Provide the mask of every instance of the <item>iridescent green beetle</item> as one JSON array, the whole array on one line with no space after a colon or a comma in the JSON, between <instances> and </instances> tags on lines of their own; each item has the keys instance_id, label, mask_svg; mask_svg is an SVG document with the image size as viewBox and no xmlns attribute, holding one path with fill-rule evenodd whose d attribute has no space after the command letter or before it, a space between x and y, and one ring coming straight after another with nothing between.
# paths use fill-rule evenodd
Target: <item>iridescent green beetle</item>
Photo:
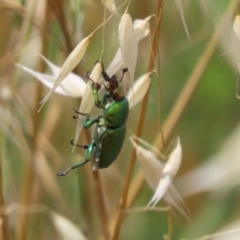
<instances>
[{"instance_id":1,"label":"iridescent green beetle","mask_svg":"<svg viewBox=\"0 0 240 240\"><path fill-rule=\"evenodd\" d=\"M129 110L129 106L128 101L125 97L119 84L123 77L124 73L128 71L126 68L122 70L123 74L119 82L114 74L110 79L102 66L102 74L103 78L107 83L107 87L104 83L105 91L102 101L99 101L99 96L98 92L101 88L100 85L95 83L87 76L88 79L92 81L92 91L94 96L95 104L98 108L102 109L103 113L95 118L90 118L89 114L79 112L75 110L76 113L85 116L84 125L83 125L86 129L90 127L96 122L96 126L92 142L88 145L75 145L82 148L87 150L86 157L84 161L76 164L72 166L64 172L57 174L59 176L63 176L67 174L71 170L81 166L90 161L93 155L93 170L110 167L109 166L113 163L117 157L122 147L124 141L126 130L126 123L128 116ZM73 141L71 143L74 145Z\"/></svg>"}]
</instances>

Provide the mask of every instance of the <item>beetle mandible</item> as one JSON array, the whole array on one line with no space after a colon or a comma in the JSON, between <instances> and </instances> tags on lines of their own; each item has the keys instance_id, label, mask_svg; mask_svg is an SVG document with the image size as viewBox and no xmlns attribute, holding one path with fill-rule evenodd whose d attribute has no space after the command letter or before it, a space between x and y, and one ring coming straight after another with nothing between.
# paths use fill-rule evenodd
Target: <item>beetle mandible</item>
<instances>
[{"instance_id":1,"label":"beetle mandible","mask_svg":"<svg viewBox=\"0 0 240 240\"><path fill-rule=\"evenodd\" d=\"M90 161L93 155L93 170L110 167L109 166L113 163L117 157L122 147L124 141L126 130L126 122L128 117L129 109L129 105L128 101L125 97L121 88L120 84L125 72L129 71L126 67L122 71L122 78L118 81L116 76L109 77L104 68L102 63L102 78L106 81L107 85L103 84L105 92L101 101L99 99L99 91L101 87L100 85L96 83L87 75L87 77L92 83L92 90L94 97L95 105L103 111L102 114L94 118L90 118L90 115L86 113L82 113L76 110L77 109L73 110L78 114L86 116L85 117L83 125L86 129L91 127L95 122L96 124L92 142L88 145L77 145L71 140L71 144L82 148L87 150L86 156L84 161L73 165L65 171L57 174L59 176L63 176L67 174L71 170L81 166Z\"/></svg>"}]
</instances>

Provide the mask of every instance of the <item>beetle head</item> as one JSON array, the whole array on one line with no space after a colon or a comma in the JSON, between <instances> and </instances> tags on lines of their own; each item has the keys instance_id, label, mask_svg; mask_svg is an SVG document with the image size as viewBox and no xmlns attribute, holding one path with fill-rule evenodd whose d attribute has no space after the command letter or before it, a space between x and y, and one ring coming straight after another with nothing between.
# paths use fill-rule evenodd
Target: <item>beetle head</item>
<instances>
[{"instance_id":1,"label":"beetle head","mask_svg":"<svg viewBox=\"0 0 240 240\"><path fill-rule=\"evenodd\" d=\"M120 84L122 80L124 75L128 70L129 69L125 68L122 71L122 77L121 77L118 82L116 75L114 75L110 78L104 70L103 70L102 74L105 81L108 82L108 86L105 86L106 91L108 91L112 99L116 101L121 101L124 97L123 91L119 85L119 82Z\"/></svg>"}]
</instances>

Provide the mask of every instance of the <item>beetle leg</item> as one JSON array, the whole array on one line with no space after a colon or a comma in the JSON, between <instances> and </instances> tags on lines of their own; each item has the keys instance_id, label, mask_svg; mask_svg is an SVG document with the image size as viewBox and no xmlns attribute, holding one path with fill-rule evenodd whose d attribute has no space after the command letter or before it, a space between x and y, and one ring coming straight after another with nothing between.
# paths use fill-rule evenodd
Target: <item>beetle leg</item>
<instances>
[{"instance_id":1,"label":"beetle leg","mask_svg":"<svg viewBox=\"0 0 240 240\"><path fill-rule=\"evenodd\" d=\"M86 158L83 162L77 163L73 165L65 171L61 172L62 173L57 173L57 176L64 176L69 172L74 169L79 167L87 163L91 159L93 151L95 144L93 141L87 148L88 149L87 151Z\"/></svg>"},{"instance_id":2,"label":"beetle leg","mask_svg":"<svg viewBox=\"0 0 240 240\"><path fill-rule=\"evenodd\" d=\"M108 82L112 80L111 79L106 72L102 63L102 70L103 68L102 73L104 80Z\"/></svg>"},{"instance_id":3,"label":"beetle leg","mask_svg":"<svg viewBox=\"0 0 240 240\"><path fill-rule=\"evenodd\" d=\"M99 99L99 93L98 92L99 88L98 90L97 86L92 85L92 91L94 96L94 100L95 104L98 108L103 109L105 108L105 106Z\"/></svg>"},{"instance_id":4,"label":"beetle leg","mask_svg":"<svg viewBox=\"0 0 240 240\"><path fill-rule=\"evenodd\" d=\"M84 128L88 128L92 126L94 123L98 123L100 118L102 118L102 116L101 115L97 117L93 118L89 118L89 115L86 115L86 117L84 121L84 125L83 123Z\"/></svg>"},{"instance_id":5,"label":"beetle leg","mask_svg":"<svg viewBox=\"0 0 240 240\"><path fill-rule=\"evenodd\" d=\"M103 109L105 108L105 106L103 102L99 100L99 96L98 92L101 88L101 85L99 83L95 83L90 77L89 71L86 75L87 79L91 81L92 81L92 91L94 96L94 100L95 104L98 108ZM105 80L105 77L107 77L107 74L105 73L103 65L102 64L103 70L103 72L102 73Z\"/></svg>"},{"instance_id":6,"label":"beetle leg","mask_svg":"<svg viewBox=\"0 0 240 240\"><path fill-rule=\"evenodd\" d=\"M73 119L76 120L78 119L78 115L83 115L84 117L86 114L87 113L82 113L78 111L75 105L73 106L73 110L77 115L75 115L74 114Z\"/></svg>"},{"instance_id":7,"label":"beetle leg","mask_svg":"<svg viewBox=\"0 0 240 240\"><path fill-rule=\"evenodd\" d=\"M71 140L70 144L71 142L71 145L85 149L85 150L89 148L89 145L79 145L74 143L74 140Z\"/></svg>"},{"instance_id":8,"label":"beetle leg","mask_svg":"<svg viewBox=\"0 0 240 240\"><path fill-rule=\"evenodd\" d=\"M75 105L73 107L73 111L78 114L81 115L85 116L86 114L87 113L82 113L78 111Z\"/></svg>"},{"instance_id":9,"label":"beetle leg","mask_svg":"<svg viewBox=\"0 0 240 240\"><path fill-rule=\"evenodd\" d=\"M85 161L78 163L73 165L65 171L61 172L62 173L57 173L57 176L64 176L70 171L74 169L83 165L89 161L90 160L85 159Z\"/></svg>"},{"instance_id":10,"label":"beetle leg","mask_svg":"<svg viewBox=\"0 0 240 240\"><path fill-rule=\"evenodd\" d=\"M124 75L128 70L128 68L123 68L122 71L122 75L120 79L119 78L119 82L121 82L124 76Z\"/></svg>"},{"instance_id":11,"label":"beetle leg","mask_svg":"<svg viewBox=\"0 0 240 240\"><path fill-rule=\"evenodd\" d=\"M74 121L78 120L78 116L75 115L72 117Z\"/></svg>"}]
</instances>

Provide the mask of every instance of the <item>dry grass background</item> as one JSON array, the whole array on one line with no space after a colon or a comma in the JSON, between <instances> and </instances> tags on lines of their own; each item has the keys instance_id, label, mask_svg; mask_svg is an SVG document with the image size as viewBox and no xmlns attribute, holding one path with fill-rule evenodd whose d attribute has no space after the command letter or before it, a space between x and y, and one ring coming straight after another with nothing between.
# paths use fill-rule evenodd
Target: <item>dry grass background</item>
<instances>
[{"instance_id":1,"label":"dry grass background","mask_svg":"<svg viewBox=\"0 0 240 240\"><path fill-rule=\"evenodd\" d=\"M104 21L104 7L100 1L58 0L41 1L29 0L0 0L0 145L0 191L1 239L7 240L12 239L22 240L29 239L79 239L80 230L85 239L240 239L240 233L236 231L235 235L206 236L220 231L228 224L239 221L239 194L238 147L223 159L225 164L220 165L217 161L210 169L216 169L215 174L222 173L230 167L237 170L215 182L210 189L206 187L185 199L186 204L191 212L191 222L172 212L147 211L124 213L125 208L133 208L146 206L153 194L141 175L141 170L135 160L135 155L128 139L128 133L120 156L109 169L93 173L90 164L71 172L65 177L57 178L56 173L63 170L73 163L84 158L84 152L77 150L73 153L69 141L74 138L76 124L72 119L73 114L72 107L79 104L80 100L54 94L38 114L39 103L47 93L47 89L29 75L21 71L14 66L15 61L40 72L48 71L38 54L39 52L60 67L78 42L88 35ZM196 1L185 0L182 7L190 35L190 40L186 35L178 7L181 1L131 1L128 11L133 20L155 15L150 21L151 34L140 42L135 78L154 68L158 74L153 74L151 86L147 95L141 104L131 111L127 125L130 130L155 146L164 150L161 140L164 132L165 147L175 136L180 136L183 149L183 159L179 176L183 176L179 182L180 192L187 188L194 189L200 182L215 179L212 171L206 171L194 181L190 178L187 186L180 184L186 175L201 164L206 164L212 160L210 156L218 152L219 159L224 148L224 144L231 132L235 132L239 121L239 99L235 98L236 75L235 61L232 56L231 32L234 18L239 8L238 2L226 0ZM120 17L114 16L106 23L104 33L100 28L94 35L83 59L73 71L83 77L86 72L92 70L95 61L100 59L104 34L105 47L102 57L105 67L109 64L119 46L117 32ZM92 135L87 132L80 137L79 143L88 143ZM124 12L125 6L118 11L121 16ZM233 141L240 142L240 138L236 136ZM239 223L230 229L240 228ZM167 206L163 201L158 206ZM123 1L116 1L118 7ZM226 180L227 184L222 188Z\"/></svg>"}]
</instances>

